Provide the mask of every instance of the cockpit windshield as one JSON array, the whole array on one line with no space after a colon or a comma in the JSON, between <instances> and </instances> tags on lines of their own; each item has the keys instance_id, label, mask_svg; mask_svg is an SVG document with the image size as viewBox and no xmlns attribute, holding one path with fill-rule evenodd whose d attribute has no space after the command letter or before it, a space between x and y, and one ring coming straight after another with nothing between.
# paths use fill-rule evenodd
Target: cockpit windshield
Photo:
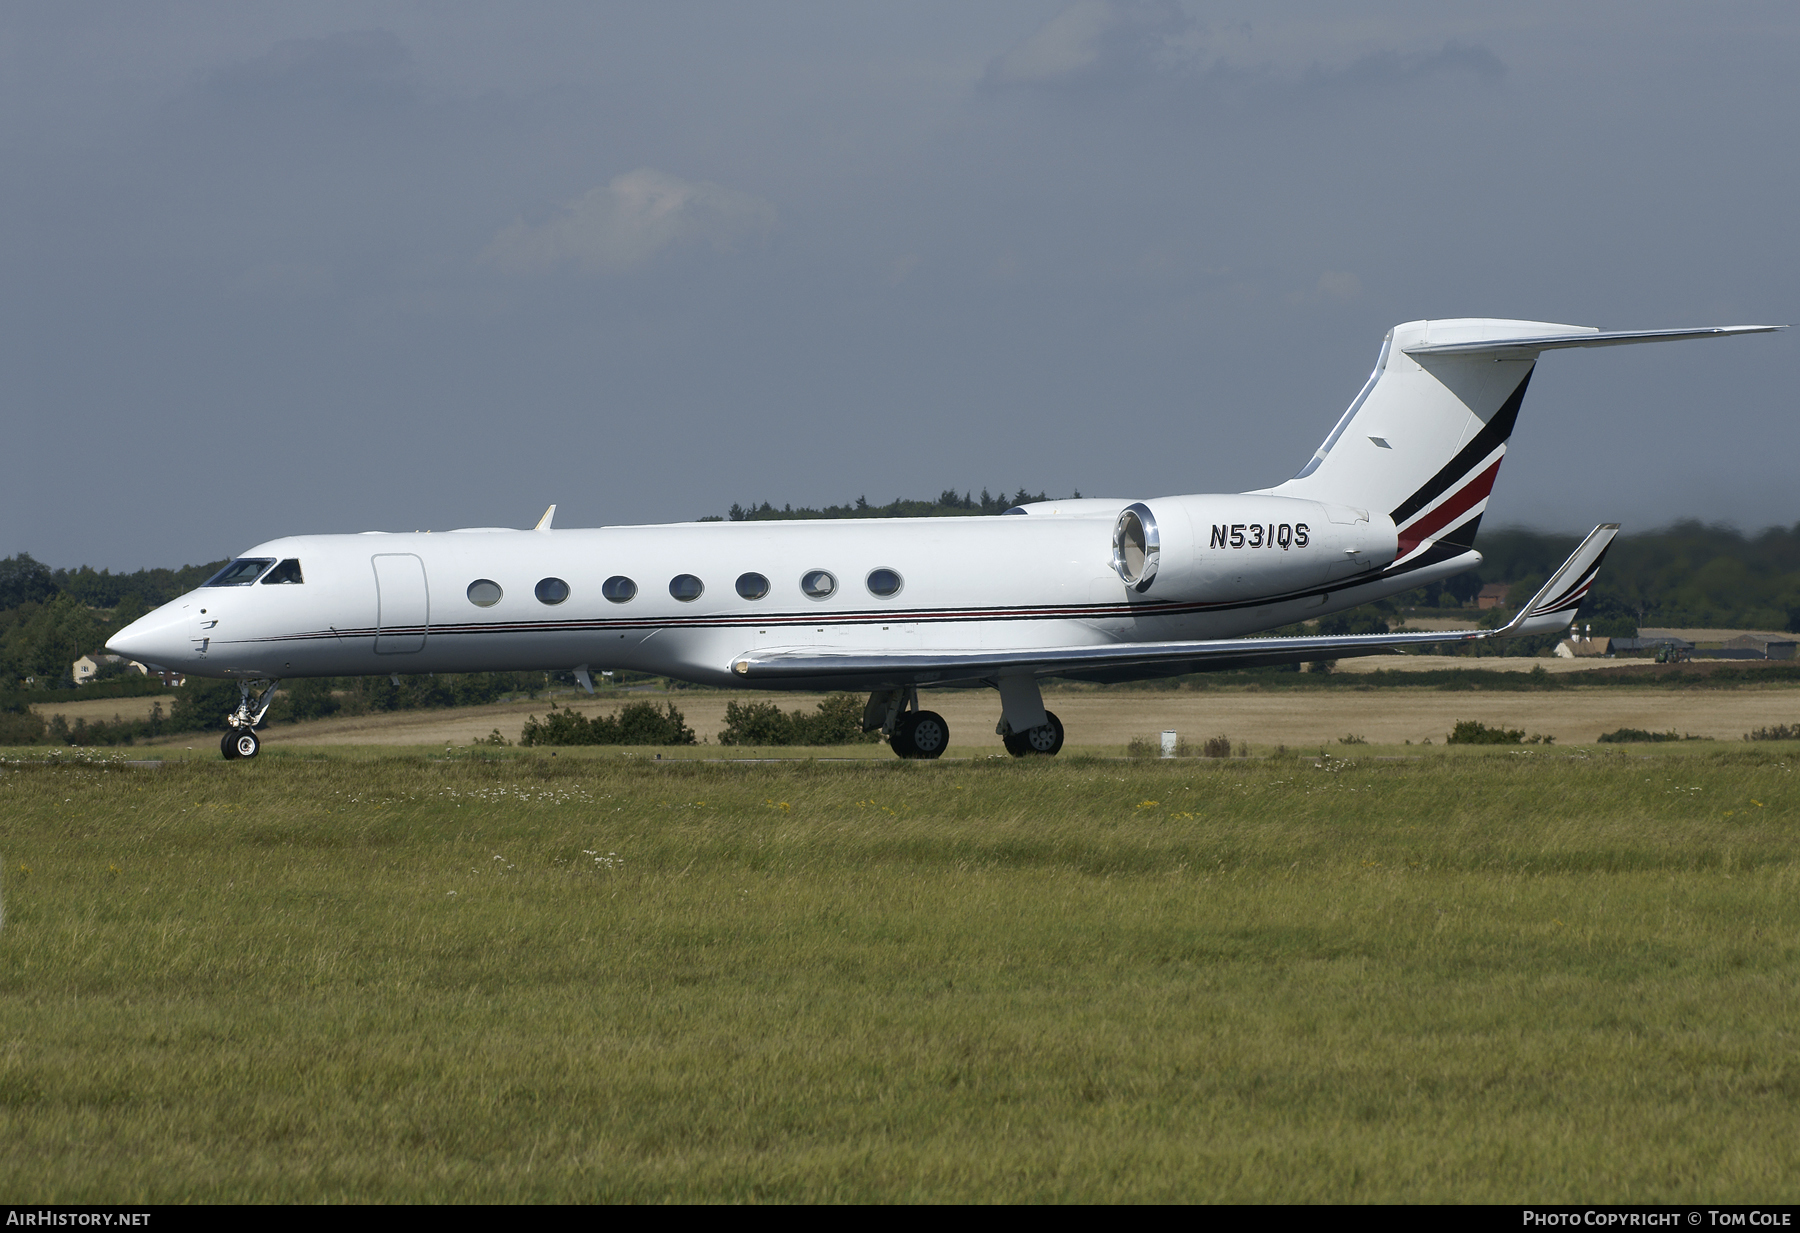
<instances>
[{"instance_id":1,"label":"cockpit windshield","mask_svg":"<svg viewBox=\"0 0 1800 1233\"><path fill-rule=\"evenodd\" d=\"M284 559L262 579L262 585L293 584L302 584L304 580L300 563L297 559Z\"/></svg>"},{"instance_id":2,"label":"cockpit windshield","mask_svg":"<svg viewBox=\"0 0 1800 1233\"><path fill-rule=\"evenodd\" d=\"M207 587L242 586L251 584L271 565L275 563L273 559L265 558L241 558L233 561L203 585Z\"/></svg>"}]
</instances>

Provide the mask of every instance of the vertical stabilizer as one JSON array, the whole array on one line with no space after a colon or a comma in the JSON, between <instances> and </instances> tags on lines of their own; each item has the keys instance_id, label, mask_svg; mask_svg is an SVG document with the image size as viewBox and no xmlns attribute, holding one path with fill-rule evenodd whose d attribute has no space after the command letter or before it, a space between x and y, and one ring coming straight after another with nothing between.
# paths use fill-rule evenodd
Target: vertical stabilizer
<instances>
[{"instance_id":1,"label":"vertical stabilizer","mask_svg":"<svg viewBox=\"0 0 1800 1233\"><path fill-rule=\"evenodd\" d=\"M1598 333L1583 327L1537 322L1483 319L1408 322L1389 331L1374 371L1359 395L1299 475L1271 491L1389 514L1398 530L1398 564L1437 549L1460 554L1471 546L1519 412L1538 353L1528 347L1463 354L1419 354L1420 348L1478 340L1485 343Z\"/></svg>"},{"instance_id":2,"label":"vertical stabilizer","mask_svg":"<svg viewBox=\"0 0 1800 1233\"><path fill-rule=\"evenodd\" d=\"M1538 357L1541 351L1732 336L1773 331L1785 326L1744 326L1602 332L1597 328L1518 320L1464 318L1404 323L1389 332L1369 380L1307 464L1291 481L1265 491L1388 514L1398 533L1396 565L1457 556L1471 547Z\"/></svg>"}]
</instances>

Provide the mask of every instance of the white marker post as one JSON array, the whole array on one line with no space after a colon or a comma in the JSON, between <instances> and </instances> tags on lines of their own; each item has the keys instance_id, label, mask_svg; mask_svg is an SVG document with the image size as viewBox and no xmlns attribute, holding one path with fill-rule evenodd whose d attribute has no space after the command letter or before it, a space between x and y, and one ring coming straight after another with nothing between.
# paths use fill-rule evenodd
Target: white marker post
<instances>
[{"instance_id":1,"label":"white marker post","mask_svg":"<svg viewBox=\"0 0 1800 1233\"><path fill-rule=\"evenodd\" d=\"M1178 740L1178 732L1171 730L1161 732L1161 758L1175 758Z\"/></svg>"}]
</instances>

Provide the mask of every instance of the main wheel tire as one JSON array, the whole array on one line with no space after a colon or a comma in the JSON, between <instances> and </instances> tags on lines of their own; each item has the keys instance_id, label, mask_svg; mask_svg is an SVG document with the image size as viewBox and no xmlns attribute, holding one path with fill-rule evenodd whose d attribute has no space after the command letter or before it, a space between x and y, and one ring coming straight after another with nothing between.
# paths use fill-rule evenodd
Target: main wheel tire
<instances>
[{"instance_id":1,"label":"main wheel tire","mask_svg":"<svg viewBox=\"0 0 1800 1233\"><path fill-rule=\"evenodd\" d=\"M253 758L258 754L260 747L260 740L253 731L248 729L241 729L234 733L231 737L235 752L235 757L244 759Z\"/></svg>"},{"instance_id":2,"label":"main wheel tire","mask_svg":"<svg viewBox=\"0 0 1800 1233\"><path fill-rule=\"evenodd\" d=\"M235 760L238 756L235 744L236 730L227 730L220 739L220 747L222 756L228 760Z\"/></svg>"},{"instance_id":3,"label":"main wheel tire","mask_svg":"<svg viewBox=\"0 0 1800 1233\"><path fill-rule=\"evenodd\" d=\"M1016 757L1022 757L1033 754L1052 756L1059 752L1064 743L1065 731L1060 719L1053 713L1045 711L1047 723L1022 733L1007 733L1002 740L1009 754Z\"/></svg>"},{"instance_id":4,"label":"main wheel tire","mask_svg":"<svg viewBox=\"0 0 1800 1233\"><path fill-rule=\"evenodd\" d=\"M906 759L935 759L942 755L949 742L949 730L946 721L935 712L920 711L906 714L898 720L889 743L897 755Z\"/></svg>"}]
</instances>

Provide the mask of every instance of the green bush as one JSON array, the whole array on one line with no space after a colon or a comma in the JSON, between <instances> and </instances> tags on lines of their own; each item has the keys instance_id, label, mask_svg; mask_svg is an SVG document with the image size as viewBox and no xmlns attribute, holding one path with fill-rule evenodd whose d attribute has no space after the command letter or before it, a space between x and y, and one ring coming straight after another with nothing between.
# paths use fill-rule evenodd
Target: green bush
<instances>
[{"instance_id":1,"label":"green bush","mask_svg":"<svg viewBox=\"0 0 1800 1233\"><path fill-rule=\"evenodd\" d=\"M519 741L519 745L628 745L697 745L697 736L671 701L660 711L654 703L644 701L627 704L615 714L589 717L569 708L558 709L553 705L543 721L534 716L528 717Z\"/></svg>"},{"instance_id":2,"label":"green bush","mask_svg":"<svg viewBox=\"0 0 1800 1233\"><path fill-rule=\"evenodd\" d=\"M1491 728L1478 721L1459 721L1446 739L1446 744L1493 745L1554 744L1554 737L1534 734L1528 738L1523 730L1511 730L1497 727Z\"/></svg>"},{"instance_id":3,"label":"green bush","mask_svg":"<svg viewBox=\"0 0 1800 1233\"><path fill-rule=\"evenodd\" d=\"M863 703L856 695L834 694L822 700L811 714L799 708L785 713L773 702L728 702L725 714L726 724L719 737L720 745L737 746L836 745L874 742L881 739L880 733L862 731Z\"/></svg>"},{"instance_id":4,"label":"green bush","mask_svg":"<svg viewBox=\"0 0 1800 1233\"><path fill-rule=\"evenodd\" d=\"M1690 735L1685 736L1673 731L1655 733L1644 730L1631 728L1622 728L1613 732L1600 735L1597 739L1597 743L1638 743L1712 739Z\"/></svg>"},{"instance_id":5,"label":"green bush","mask_svg":"<svg viewBox=\"0 0 1800 1233\"><path fill-rule=\"evenodd\" d=\"M1744 735L1743 740L1748 741L1793 740L1800 739L1800 724L1778 725L1756 729Z\"/></svg>"}]
</instances>

